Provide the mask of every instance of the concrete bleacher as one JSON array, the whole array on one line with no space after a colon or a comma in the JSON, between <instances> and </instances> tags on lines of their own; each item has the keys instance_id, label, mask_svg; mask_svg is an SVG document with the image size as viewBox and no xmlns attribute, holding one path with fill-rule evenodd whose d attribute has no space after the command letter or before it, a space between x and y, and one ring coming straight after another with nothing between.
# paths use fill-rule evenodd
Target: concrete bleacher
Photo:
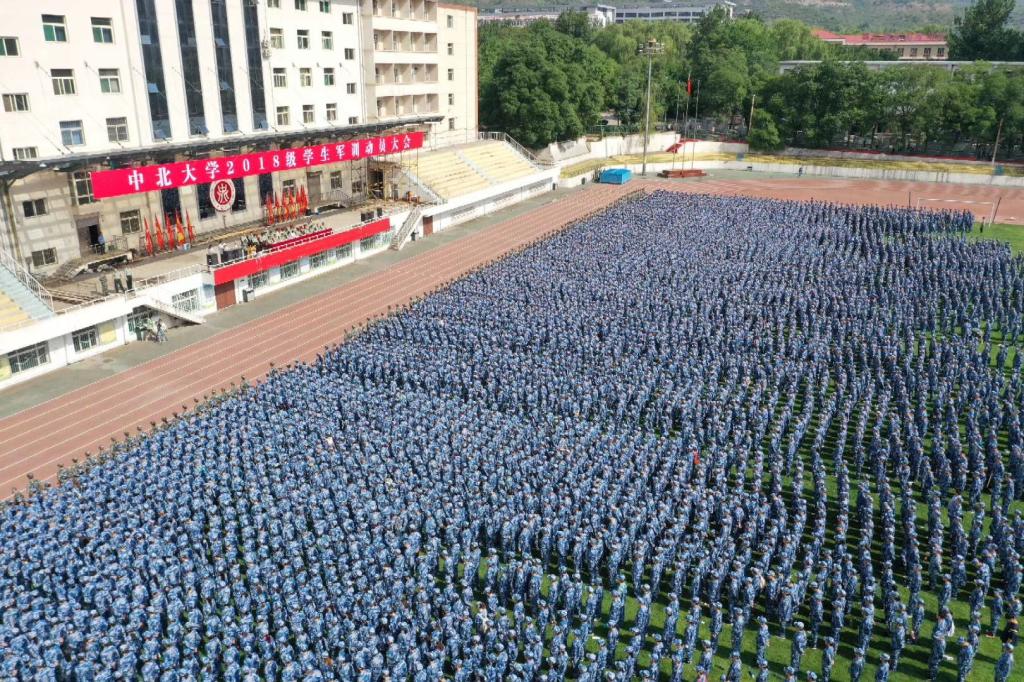
<instances>
[{"instance_id":1,"label":"concrete bleacher","mask_svg":"<svg viewBox=\"0 0 1024 682\"><path fill-rule=\"evenodd\" d=\"M490 141L458 149L458 152L462 155L486 176L494 182L504 182L527 176L538 172L537 168L524 157L506 143L497 141Z\"/></svg>"},{"instance_id":2,"label":"concrete bleacher","mask_svg":"<svg viewBox=\"0 0 1024 682\"><path fill-rule=\"evenodd\" d=\"M41 320L53 316L53 310L44 302L12 272L4 266L0 264L0 329L18 327L32 320Z\"/></svg>"},{"instance_id":3,"label":"concrete bleacher","mask_svg":"<svg viewBox=\"0 0 1024 682\"><path fill-rule=\"evenodd\" d=\"M404 163L402 168L440 197L446 199L461 196L538 172L537 168L507 143L496 141L484 141L469 145L419 154L418 158Z\"/></svg>"}]
</instances>

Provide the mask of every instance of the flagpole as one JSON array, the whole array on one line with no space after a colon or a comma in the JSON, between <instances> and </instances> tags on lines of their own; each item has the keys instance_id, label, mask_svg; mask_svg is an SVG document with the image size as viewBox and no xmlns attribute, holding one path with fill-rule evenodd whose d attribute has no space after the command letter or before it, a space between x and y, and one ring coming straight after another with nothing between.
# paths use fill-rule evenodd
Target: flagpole
<instances>
[{"instance_id":1,"label":"flagpole","mask_svg":"<svg viewBox=\"0 0 1024 682\"><path fill-rule=\"evenodd\" d=\"M695 113L694 115L695 121L698 121L699 103L700 90L701 82L698 78L697 85L697 89L695 103ZM692 146L691 163L691 171L695 166L695 156L696 142L695 140Z\"/></svg>"}]
</instances>

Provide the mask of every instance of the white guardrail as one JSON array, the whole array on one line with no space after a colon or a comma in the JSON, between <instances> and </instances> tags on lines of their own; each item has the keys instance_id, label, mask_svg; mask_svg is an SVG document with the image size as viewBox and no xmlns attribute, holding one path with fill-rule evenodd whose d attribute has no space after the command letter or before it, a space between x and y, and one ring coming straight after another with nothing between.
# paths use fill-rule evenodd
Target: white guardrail
<instances>
[{"instance_id":1,"label":"white guardrail","mask_svg":"<svg viewBox=\"0 0 1024 682\"><path fill-rule=\"evenodd\" d=\"M12 274L35 294L39 298L40 298L49 309L53 310L53 302L52 297L48 291L10 254L5 249L0 249L0 262L5 267L12 272Z\"/></svg>"}]
</instances>

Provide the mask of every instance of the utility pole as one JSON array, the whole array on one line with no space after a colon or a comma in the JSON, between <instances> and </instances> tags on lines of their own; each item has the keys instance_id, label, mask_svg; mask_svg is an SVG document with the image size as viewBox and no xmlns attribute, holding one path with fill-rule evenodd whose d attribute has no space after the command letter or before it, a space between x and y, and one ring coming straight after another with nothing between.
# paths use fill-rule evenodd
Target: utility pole
<instances>
[{"instance_id":1,"label":"utility pole","mask_svg":"<svg viewBox=\"0 0 1024 682\"><path fill-rule=\"evenodd\" d=\"M641 176L646 176L647 155L649 140L650 108L651 102L652 70L653 55L663 52L663 45L659 43L652 37L647 43L639 48L638 52L647 56L648 60L645 119L643 145L642 169Z\"/></svg>"},{"instance_id":2,"label":"utility pole","mask_svg":"<svg viewBox=\"0 0 1024 682\"><path fill-rule=\"evenodd\" d=\"M750 135L753 129L753 125L755 106L756 94L752 94L752 98L749 118L748 119L747 140L749 145Z\"/></svg>"},{"instance_id":3,"label":"utility pole","mask_svg":"<svg viewBox=\"0 0 1024 682\"><path fill-rule=\"evenodd\" d=\"M1001 135L1001 131L1003 126L1004 119L1005 118L1001 117L998 125L991 163L994 167L995 162Z\"/></svg>"}]
</instances>

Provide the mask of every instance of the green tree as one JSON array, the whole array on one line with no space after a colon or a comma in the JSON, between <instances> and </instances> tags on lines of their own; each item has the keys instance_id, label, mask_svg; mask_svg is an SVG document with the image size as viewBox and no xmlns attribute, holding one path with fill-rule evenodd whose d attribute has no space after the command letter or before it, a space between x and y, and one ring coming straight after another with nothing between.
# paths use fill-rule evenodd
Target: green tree
<instances>
[{"instance_id":1,"label":"green tree","mask_svg":"<svg viewBox=\"0 0 1024 682\"><path fill-rule=\"evenodd\" d=\"M751 149L758 151L778 151L785 146L772 114L767 111L757 111L754 116L754 124L749 133L748 140Z\"/></svg>"},{"instance_id":2,"label":"green tree","mask_svg":"<svg viewBox=\"0 0 1024 682\"><path fill-rule=\"evenodd\" d=\"M571 10L560 13L555 22L555 28L560 32L575 38L589 42L594 32L594 25L587 13L583 11L575 11Z\"/></svg>"},{"instance_id":3,"label":"green tree","mask_svg":"<svg viewBox=\"0 0 1024 682\"><path fill-rule=\"evenodd\" d=\"M963 16L956 16L953 29L948 38L949 52L952 59L959 60L1014 60L1021 54L1021 33L1007 26L1015 5L1015 0L975 0L964 12Z\"/></svg>"}]
</instances>

